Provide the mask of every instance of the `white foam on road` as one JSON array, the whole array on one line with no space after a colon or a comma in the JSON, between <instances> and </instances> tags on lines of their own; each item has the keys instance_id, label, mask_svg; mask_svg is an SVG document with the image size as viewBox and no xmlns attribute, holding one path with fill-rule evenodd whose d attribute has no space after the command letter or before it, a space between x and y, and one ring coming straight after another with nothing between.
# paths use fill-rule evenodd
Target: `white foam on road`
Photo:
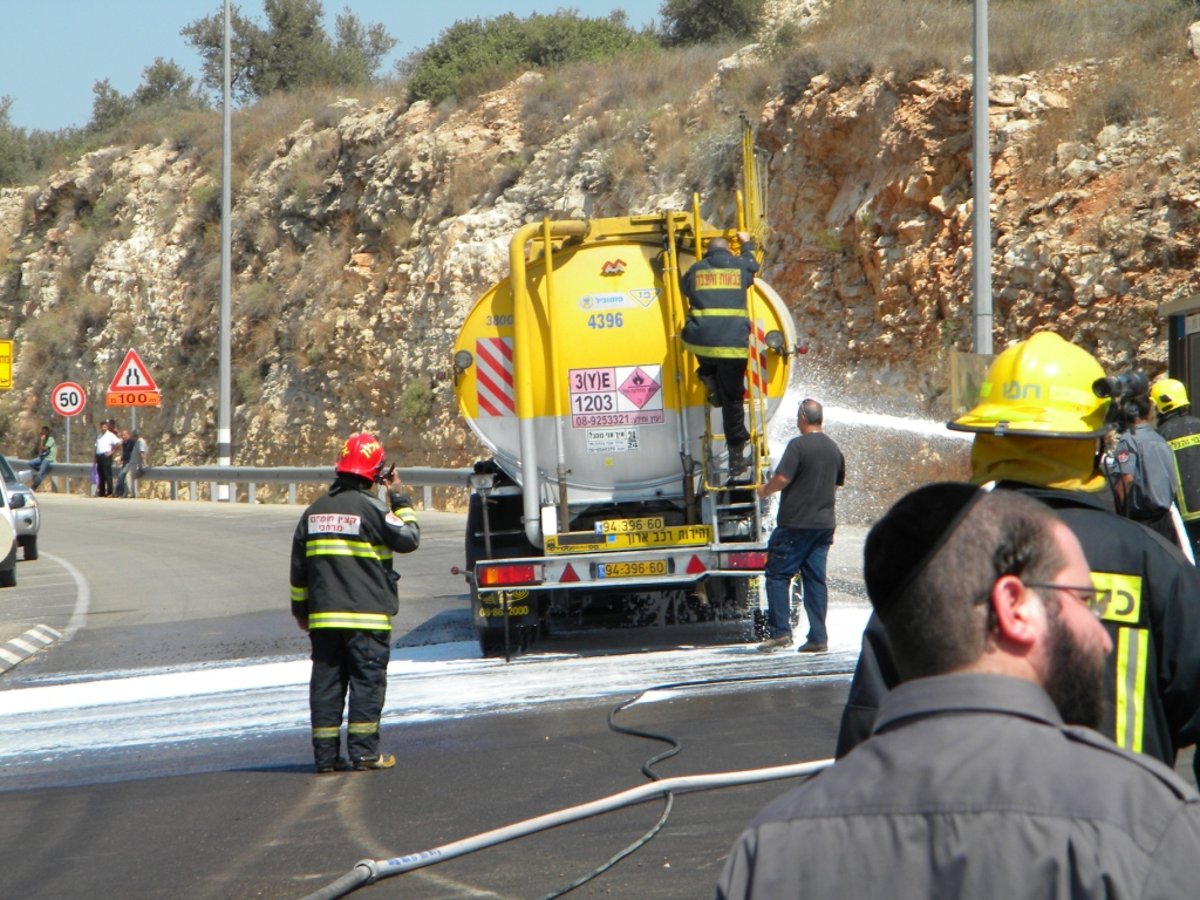
<instances>
[{"instance_id":1,"label":"white foam on road","mask_svg":"<svg viewBox=\"0 0 1200 900\"><path fill-rule=\"evenodd\" d=\"M309 660L262 660L131 673L107 673L83 682L26 687L0 692L0 760L106 750L191 740L240 738L309 727L308 698ZM633 696L646 689L710 679L751 679L763 676L801 675L846 678L858 655L868 608L831 606L828 617L831 645L829 654L758 653L752 643L597 656L533 653L511 660L481 658L475 641L395 650L388 668L388 700L383 716L385 726L527 709L531 706L591 700L612 696Z\"/></svg>"}]
</instances>

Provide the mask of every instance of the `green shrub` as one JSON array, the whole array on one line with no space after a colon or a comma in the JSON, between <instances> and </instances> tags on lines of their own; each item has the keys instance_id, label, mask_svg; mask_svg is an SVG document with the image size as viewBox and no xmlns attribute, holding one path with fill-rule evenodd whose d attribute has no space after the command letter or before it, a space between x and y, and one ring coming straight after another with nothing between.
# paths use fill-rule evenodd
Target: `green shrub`
<instances>
[{"instance_id":1,"label":"green shrub","mask_svg":"<svg viewBox=\"0 0 1200 900\"><path fill-rule=\"evenodd\" d=\"M422 381L411 381L402 390L398 399L398 412L400 416L414 422L420 422L428 420L433 412L435 400L435 393L430 385Z\"/></svg>"},{"instance_id":2,"label":"green shrub","mask_svg":"<svg viewBox=\"0 0 1200 900\"><path fill-rule=\"evenodd\" d=\"M450 97L465 95L468 77L491 71L511 71L527 68L550 68L579 60L612 58L629 52L647 49L656 43L650 34L632 31L626 24L623 13L605 19L581 18L574 12L559 12L552 15L535 14L523 20L510 13L486 20L481 19L459 20L442 32L439 39L412 59L402 61L397 68L408 71L408 87L410 100L427 100L436 104Z\"/></svg>"}]
</instances>

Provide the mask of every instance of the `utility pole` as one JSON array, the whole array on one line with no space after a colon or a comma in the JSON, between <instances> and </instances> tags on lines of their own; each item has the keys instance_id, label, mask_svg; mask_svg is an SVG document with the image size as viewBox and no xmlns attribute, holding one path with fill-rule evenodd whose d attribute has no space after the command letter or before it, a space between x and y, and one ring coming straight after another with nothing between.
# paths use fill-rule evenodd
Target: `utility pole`
<instances>
[{"instance_id":1,"label":"utility pole","mask_svg":"<svg viewBox=\"0 0 1200 900\"><path fill-rule=\"evenodd\" d=\"M974 0L973 45L973 148L972 287L973 300L972 323L973 349L976 354L989 355L993 352L992 266L990 212L990 180L989 93L988 0Z\"/></svg>"},{"instance_id":2,"label":"utility pole","mask_svg":"<svg viewBox=\"0 0 1200 900\"><path fill-rule=\"evenodd\" d=\"M222 162L220 293L219 316L219 376L217 450L217 466L232 466L231 395L231 144L231 0L224 0L223 129ZM230 501L228 483L219 483L217 487L218 496L214 499Z\"/></svg>"}]
</instances>

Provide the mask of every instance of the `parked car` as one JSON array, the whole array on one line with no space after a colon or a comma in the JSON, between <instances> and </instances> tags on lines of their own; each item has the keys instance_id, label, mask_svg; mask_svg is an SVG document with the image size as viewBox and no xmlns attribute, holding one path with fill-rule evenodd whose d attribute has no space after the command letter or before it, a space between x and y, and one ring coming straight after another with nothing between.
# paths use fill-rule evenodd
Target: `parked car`
<instances>
[{"instance_id":1,"label":"parked car","mask_svg":"<svg viewBox=\"0 0 1200 900\"><path fill-rule=\"evenodd\" d=\"M17 540L13 511L10 505L13 502L7 486L4 480L0 479L0 546L0 550L4 555L0 562L0 588L16 586L16 562Z\"/></svg>"},{"instance_id":2,"label":"parked car","mask_svg":"<svg viewBox=\"0 0 1200 900\"><path fill-rule=\"evenodd\" d=\"M0 455L0 478L6 486L8 495L4 504L10 511L16 533L16 539L24 560L36 560L38 556L38 536L40 529L40 510L36 495L30 486L25 483L6 458ZM27 469L23 469L19 475L32 477L32 472Z\"/></svg>"}]
</instances>

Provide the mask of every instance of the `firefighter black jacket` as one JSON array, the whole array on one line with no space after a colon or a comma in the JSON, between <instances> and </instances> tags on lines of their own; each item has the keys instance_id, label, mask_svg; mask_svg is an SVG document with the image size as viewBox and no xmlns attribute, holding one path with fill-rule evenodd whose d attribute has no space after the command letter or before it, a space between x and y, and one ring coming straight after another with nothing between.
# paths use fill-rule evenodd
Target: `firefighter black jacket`
<instances>
[{"instance_id":1,"label":"firefighter black jacket","mask_svg":"<svg viewBox=\"0 0 1200 900\"><path fill-rule=\"evenodd\" d=\"M420 530L408 496L392 492L386 504L372 493L372 483L356 476L341 474L325 495L306 509L297 526L292 543L290 573L292 615L307 629L330 628L388 630L398 609L393 553L413 552L420 544Z\"/></svg>"}]
</instances>

